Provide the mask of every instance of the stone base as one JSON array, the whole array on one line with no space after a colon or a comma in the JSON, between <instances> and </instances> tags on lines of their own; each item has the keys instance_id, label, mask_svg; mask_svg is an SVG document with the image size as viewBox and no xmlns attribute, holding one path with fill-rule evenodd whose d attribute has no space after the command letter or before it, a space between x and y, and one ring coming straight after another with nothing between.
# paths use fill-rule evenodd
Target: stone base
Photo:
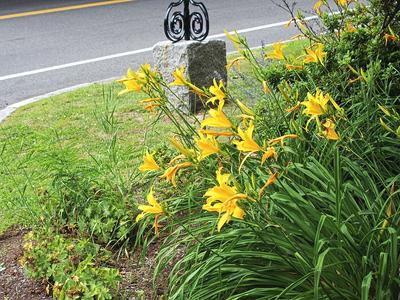
<instances>
[{"instance_id":1,"label":"stone base","mask_svg":"<svg viewBox=\"0 0 400 300\"><path fill-rule=\"evenodd\" d=\"M205 87L210 87L213 83L214 78L218 81L222 79L226 85L227 81L226 58L226 43L222 40L209 40L204 42L190 41L184 41L176 43L168 42L161 42L156 44L153 49L153 55L156 69L160 72L167 83L173 82L174 78L172 74L176 68L185 67L185 78L189 78L192 83L200 88ZM182 111L194 113L204 107L198 96L190 91L187 87L177 86L171 88L173 92L181 98L181 100L170 94L170 100L174 105Z\"/></svg>"}]
</instances>

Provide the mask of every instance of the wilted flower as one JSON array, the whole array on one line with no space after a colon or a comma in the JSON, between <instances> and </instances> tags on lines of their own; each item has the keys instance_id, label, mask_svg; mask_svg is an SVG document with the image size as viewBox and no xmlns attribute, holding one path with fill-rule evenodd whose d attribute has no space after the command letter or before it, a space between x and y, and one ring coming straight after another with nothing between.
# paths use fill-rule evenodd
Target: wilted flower
<instances>
[{"instance_id":1,"label":"wilted flower","mask_svg":"<svg viewBox=\"0 0 400 300\"><path fill-rule=\"evenodd\" d=\"M261 165L265 163L266 160L272 157L274 157L276 159L278 158L278 154L275 148L276 147L268 147L266 151L264 153L261 160Z\"/></svg>"},{"instance_id":2,"label":"wilted flower","mask_svg":"<svg viewBox=\"0 0 400 300\"><path fill-rule=\"evenodd\" d=\"M159 177L162 178L163 178L170 182L171 182L174 187L177 187L176 179L176 175L179 170L185 168L192 166L192 163L190 162L185 162L177 164L174 166L172 166L168 168L162 176Z\"/></svg>"},{"instance_id":3,"label":"wilted flower","mask_svg":"<svg viewBox=\"0 0 400 300\"><path fill-rule=\"evenodd\" d=\"M270 176L262 188L260 189L259 193L259 197L261 198L265 190L271 185L275 183L276 179L277 179L278 173L274 173L270 172Z\"/></svg>"},{"instance_id":4,"label":"wilted flower","mask_svg":"<svg viewBox=\"0 0 400 300\"><path fill-rule=\"evenodd\" d=\"M294 139L298 138L298 135L294 134L288 134L280 137L269 140L268 143L269 144L272 146L277 144L280 143L281 147L284 148L284 143L285 139Z\"/></svg>"},{"instance_id":5,"label":"wilted flower","mask_svg":"<svg viewBox=\"0 0 400 300\"><path fill-rule=\"evenodd\" d=\"M332 120L328 119L327 119L324 124L321 125L324 127L323 136L328 139L331 140L337 140L339 139L339 135L337 134L335 130L336 126L334 122Z\"/></svg>"}]
</instances>

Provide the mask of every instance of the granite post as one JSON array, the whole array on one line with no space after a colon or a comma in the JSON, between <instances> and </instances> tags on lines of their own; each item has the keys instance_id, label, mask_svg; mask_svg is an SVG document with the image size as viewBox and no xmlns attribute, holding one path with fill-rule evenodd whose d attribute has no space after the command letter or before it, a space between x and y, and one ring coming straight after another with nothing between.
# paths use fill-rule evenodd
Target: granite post
<instances>
[{"instance_id":1,"label":"granite post","mask_svg":"<svg viewBox=\"0 0 400 300\"><path fill-rule=\"evenodd\" d=\"M177 43L167 42L161 42L156 44L153 49L153 55L156 69L160 72L167 83L172 83L174 79L172 74L176 68L184 67L185 71L185 78L189 78L192 83L198 87L210 87L213 83L213 79L222 80L227 84L226 55L226 43L222 40L208 40L203 42L191 41L182 41ZM169 92L170 100L174 106L186 113L194 113L202 108L203 104L198 96L190 91L188 87L180 86L175 86L170 89L182 99L179 100Z\"/></svg>"}]
</instances>

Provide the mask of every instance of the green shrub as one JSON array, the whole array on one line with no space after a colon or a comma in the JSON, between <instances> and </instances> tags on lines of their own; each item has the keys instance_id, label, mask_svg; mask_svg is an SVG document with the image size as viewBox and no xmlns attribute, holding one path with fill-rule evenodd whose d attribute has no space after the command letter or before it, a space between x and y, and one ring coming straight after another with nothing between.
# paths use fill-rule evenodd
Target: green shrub
<instances>
[{"instance_id":1,"label":"green shrub","mask_svg":"<svg viewBox=\"0 0 400 300\"><path fill-rule=\"evenodd\" d=\"M56 166L59 164L53 161L53 182L49 191L40 195L39 202L42 206L43 213L42 226L61 232L73 234L83 237L90 237L98 243L105 244L122 244L130 239L135 230L134 221L136 206L134 198L129 196L118 190L118 186L113 183L108 182L99 171L93 168L88 168L83 165L76 164L70 161L68 164L61 164L59 170Z\"/></svg>"},{"instance_id":2,"label":"green shrub","mask_svg":"<svg viewBox=\"0 0 400 300\"><path fill-rule=\"evenodd\" d=\"M47 289L48 291L52 290L53 297L60 299L111 299L118 286L119 276L118 270L105 266L111 257L111 254L95 244L87 240L70 238L51 232L35 232L30 233L25 237L24 254L20 261L26 269L31 277L39 279L45 279L48 284Z\"/></svg>"}]
</instances>

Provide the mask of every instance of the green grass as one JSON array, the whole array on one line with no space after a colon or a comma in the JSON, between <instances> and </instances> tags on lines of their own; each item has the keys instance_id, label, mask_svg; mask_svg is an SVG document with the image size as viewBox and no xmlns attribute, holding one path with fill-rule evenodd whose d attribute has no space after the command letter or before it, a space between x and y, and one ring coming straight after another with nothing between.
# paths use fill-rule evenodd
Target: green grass
<instances>
[{"instance_id":1,"label":"green grass","mask_svg":"<svg viewBox=\"0 0 400 300\"><path fill-rule=\"evenodd\" d=\"M116 165L121 174L127 178L132 175L141 158L145 144L151 145L153 149L162 142L159 137L168 134L172 127L164 121L153 126L154 116L144 110L138 100L145 96L138 94L129 94L122 96L116 96L122 87L114 83L110 84L97 84L43 100L21 108L0 125L0 233L14 224L31 225L38 213L37 193L47 193L47 187L52 181L52 174L49 170L55 162L64 162L66 167L73 163L88 166L95 166L111 160L113 141L117 141L116 146L113 150L117 150L118 154ZM242 61L242 77L236 77L234 69L230 73L230 92L239 99L248 98L245 94L261 95L261 88L251 75L251 67ZM300 55L306 40L300 40L286 45L285 52L295 56ZM255 54L262 59L264 52L269 51L271 47L255 50ZM238 54L230 54L228 59L234 58Z\"/></svg>"},{"instance_id":2,"label":"green grass","mask_svg":"<svg viewBox=\"0 0 400 300\"><path fill-rule=\"evenodd\" d=\"M95 166L96 162L107 161L111 153L110 148L113 142L113 137L117 135L118 169L128 177L139 161L143 150L142 144L146 143L159 144L158 136L166 134L170 128L166 125L152 127L153 116L145 112L138 101L143 95L132 94L121 96L116 96L121 86L114 84L95 84L89 87L46 99L22 108L16 112L0 125L0 172L1 176L0 185L0 232L16 223L29 225L37 210L35 194L46 190L46 186L52 181L51 174L47 170L54 161L63 161L67 164L73 162L89 166Z\"/></svg>"}]
</instances>

